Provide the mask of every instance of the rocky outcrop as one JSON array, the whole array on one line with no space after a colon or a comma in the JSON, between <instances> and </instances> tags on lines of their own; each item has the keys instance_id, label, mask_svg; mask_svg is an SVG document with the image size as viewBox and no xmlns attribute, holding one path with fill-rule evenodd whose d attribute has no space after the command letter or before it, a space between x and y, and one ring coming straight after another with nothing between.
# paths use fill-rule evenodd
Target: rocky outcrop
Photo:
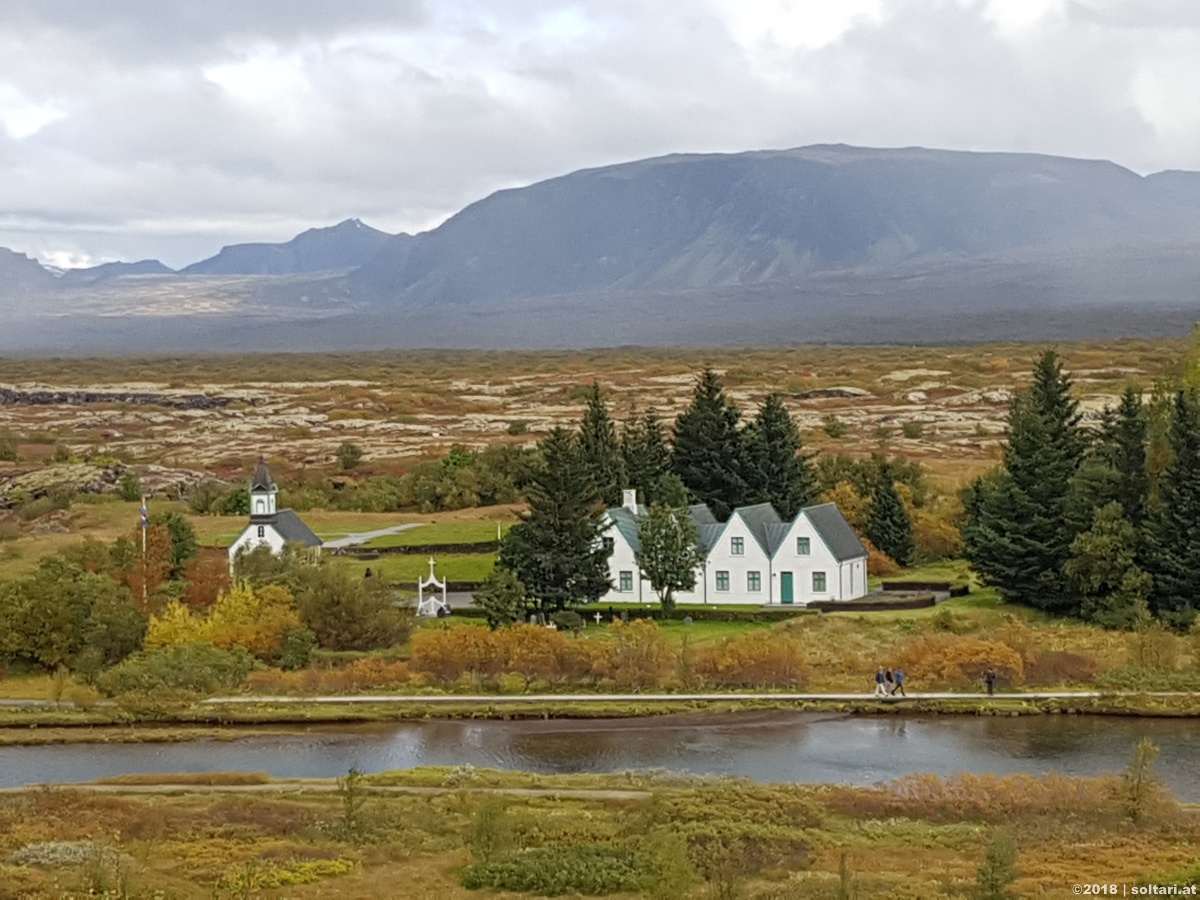
<instances>
[{"instance_id":1,"label":"rocky outcrop","mask_svg":"<svg viewBox=\"0 0 1200 900\"><path fill-rule=\"evenodd\" d=\"M199 410L225 408L232 403L233 398L200 394L177 394L142 392L100 391L72 389L24 389L0 387L0 405L26 405L43 406L66 405L86 405L106 403L121 403L135 405L148 405L179 409L194 409Z\"/></svg>"}]
</instances>

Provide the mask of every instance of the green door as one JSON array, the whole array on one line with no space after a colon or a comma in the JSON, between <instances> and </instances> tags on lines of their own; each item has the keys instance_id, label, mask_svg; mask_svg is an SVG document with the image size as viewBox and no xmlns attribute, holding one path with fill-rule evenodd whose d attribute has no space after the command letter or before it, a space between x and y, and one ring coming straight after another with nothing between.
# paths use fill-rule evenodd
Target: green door
<instances>
[{"instance_id":1,"label":"green door","mask_svg":"<svg viewBox=\"0 0 1200 900\"><path fill-rule=\"evenodd\" d=\"M793 604L793 572L780 572L780 591L781 603L786 604Z\"/></svg>"}]
</instances>

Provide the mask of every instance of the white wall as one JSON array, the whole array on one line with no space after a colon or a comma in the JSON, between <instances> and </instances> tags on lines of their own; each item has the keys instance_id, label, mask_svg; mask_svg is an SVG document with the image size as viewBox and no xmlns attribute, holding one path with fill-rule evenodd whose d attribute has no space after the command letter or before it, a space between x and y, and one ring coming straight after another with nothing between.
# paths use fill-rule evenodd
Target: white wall
<instances>
[{"instance_id":1,"label":"white wall","mask_svg":"<svg viewBox=\"0 0 1200 900\"><path fill-rule=\"evenodd\" d=\"M241 550L245 548L248 552L260 544L265 544L270 547L273 553L277 555L281 553L285 542L282 536L270 525L262 525L250 524L230 547L228 552L231 564ZM259 528L263 528L263 536L259 538Z\"/></svg>"},{"instance_id":2,"label":"white wall","mask_svg":"<svg viewBox=\"0 0 1200 900\"><path fill-rule=\"evenodd\" d=\"M600 598L599 602L612 603L650 602L657 601L657 596L649 584L643 580L632 548L615 524L610 521L608 526L603 533L603 537L611 539L613 543L613 550L609 558L609 575L611 583L611 589ZM619 591L621 570L632 572L632 592Z\"/></svg>"},{"instance_id":3,"label":"white wall","mask_svg":"<svg viewBox=\"0 0 1200 900\"><path fill-rule=\"evenodd\" d=\"M793 603L805 604L813 600L848 600L863 596L866 592L865 558L840 562L836 559L803 511L793 523L786 536L776 551L772 561L773 579L773 603L780 603L780 574L789 571L793 573ZM818 592L813 589L813 575L818 572L825 573L826 591ZM806 557L797 553L797 538L808 538L810 552Z\"/></svg>"},{"instance_id":4,"label":"white wall","mask_svg":"<svg viewBox=\"0 0 1200 900\"><path fill-rule=\"evenodd\" d=\"M677 594L677 600L681 603L740 604L760 606L771 601L771 569L770 560L740 516L735 513L729 520L709 554L696 591L686 594ZM759 573L760 589L754 593L748 589L748 575L751 571ZM729 573L729 587L727 591L718 590L718 573L723 571ZM739 556L733 554L733 541L741 538L743 553Z\"/></svg>"}]
</instances>

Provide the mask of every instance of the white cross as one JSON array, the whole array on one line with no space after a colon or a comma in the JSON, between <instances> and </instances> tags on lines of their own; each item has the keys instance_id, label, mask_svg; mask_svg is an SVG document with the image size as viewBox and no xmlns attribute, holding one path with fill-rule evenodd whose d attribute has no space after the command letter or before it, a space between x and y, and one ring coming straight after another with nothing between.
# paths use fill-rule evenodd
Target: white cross
<instances>
[{"instance_id":1,"label":"white cross","mask_svg":"<svg viewBox=\"0 0 1200 900\"><path fill-rule=\"evenodd\" d=\"M597 611L594 615L594 619L597 625L599 625L602 619L602 614Z\"/></svg>"},{"instance_id":2,"label":"white cross","mask_svg":"<svg viewBox=\"0 0 1200 900\"><path fill-rule=\"evenodd\" d=\"M430 571L430 578L431 580L435 579L435 561L432 555L429 559Z\"/></svg>"}]
</instances>

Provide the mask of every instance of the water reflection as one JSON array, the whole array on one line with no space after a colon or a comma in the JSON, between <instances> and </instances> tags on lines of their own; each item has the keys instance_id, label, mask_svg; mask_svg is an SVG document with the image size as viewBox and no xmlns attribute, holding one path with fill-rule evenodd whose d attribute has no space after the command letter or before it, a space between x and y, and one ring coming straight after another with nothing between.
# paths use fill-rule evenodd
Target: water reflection
<instances>
[{"instance_id":1,"label":"water reflection","mask_svg":"<svg viewBox=\"0 0 1200 900\"><path fill-rule=\"evenodd\" d=\"M197 741L177 744L77 745L0 748L0 786L12 786L41 781L78 781L131 772L263 771L281 777L334 777L354 765L367 772L418 766L472 765L549 773L598 772L659 768L675 771L740 775L763 781L841 782L867 784L915 772L1048 773L1089 775L1122 769L1136 741L1147 735L1162 748L1158 769L1178 797L1200 802L1200 764L1192 750L1200 738L1200 721L1049 716L1006 719L983 717L883 717L761 712L734 715L665 717L635 720L533 721L525 722L429 721L347 728L317 727L300 734L252 737L228 742Z\"/></svg>"}]
</instances>

